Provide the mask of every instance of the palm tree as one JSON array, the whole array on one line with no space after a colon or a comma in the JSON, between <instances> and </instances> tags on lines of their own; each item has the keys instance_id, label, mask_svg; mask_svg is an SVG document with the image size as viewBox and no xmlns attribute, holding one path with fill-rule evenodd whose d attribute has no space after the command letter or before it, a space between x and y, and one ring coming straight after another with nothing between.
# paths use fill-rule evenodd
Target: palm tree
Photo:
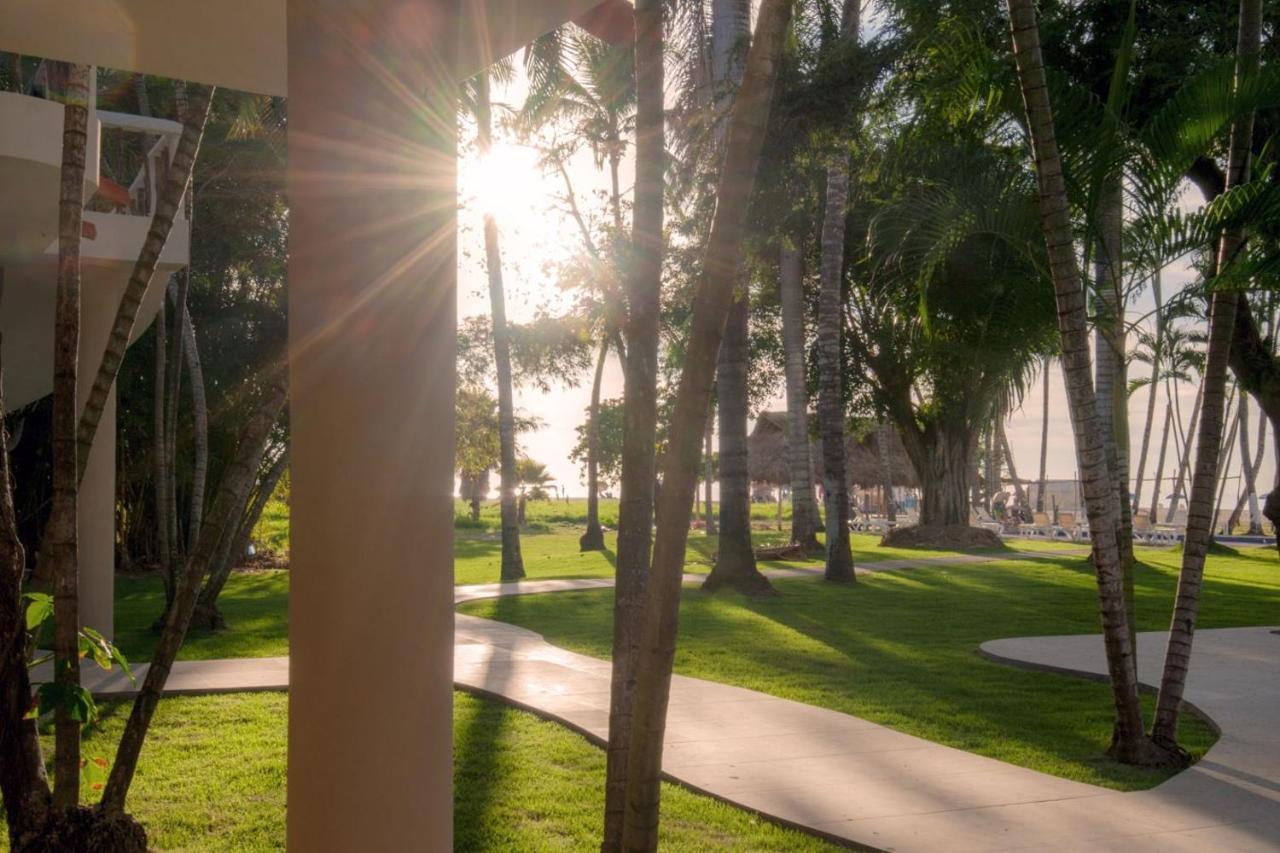
<instances>
[{"instance_id":1,"label":"palm tree","mask_svg":"<svg viewBox=\"0 0 1280 853\"><path fill-rule=\"evenodd\" d=\"M779 286L783 342L785 355L785 380L787 404L787 444L792 506L791 541L804 547L805 551L817 551L821 546L816 536L821 523L814 494L809 444L808 397L805 376L805 342L802 258L797 246L785 236L780 245L779 268Z\"/></svg>"},{"instance_id":2,"label":"palm tree","mask_svg":"<svg viewBox=\"0 0 1280 853\"><path fill-rule=\"evenodd\" d=\"M764 139L781 53L791 15L791 0L763 0L758 13L755 35L740 87L730 111L726 144L705 263L693 302L693 310L683 369L680 375L663 466L663 486L651 570L647 584L640 652L635 670L634 703L622 847L628 850L653 850L657 848L661 761L676 637L678 609L698 461L721 336L737 284L745 222Z\"/></svg>"},{"instance_id":3,"label":"palm tree","mask_svg":"<svg viewBox=\"0 0 1280 853\"><path fill-rule=\"evenodd\" d=\"M1153 334L1139 333L1139 346L1147 351L1144 356L1141 349L1135 355L1136 359L1151 364L1150 378L1146 382L1149 391L1133 495L1133 507L1141 507L1144 476L1150 442L1163 359L1162 345L1164 341L1163 310L1160 277L1160 271L1156 270L1152 278L1152 285L1155 302L1154 316L1155 326ZM1129 394L1143 385L1141 381L1134 381L1129 384Z\"/></svg>"},{"instance_id":4,"label":"palm tree","mask_svg":"<svg viewBox=\"0 0 1280 853\"><path fill-rule=\"evenodd\" d=\"M1218 471L1228 359L1237 310L1237 293L1231 288L1214 289L1211 299L1209 337L1204 383L1204 396L1198 440L1196 472L1193 481L1179 582L1151 738L1169 750L1186 755L1177 745L1177 727L1189 664L1201 590L1204 562L1212 529L1213 493ZM1258 73L1262 22L1261 0L1240 0L1239 28L1236 58L1236 83L1239 88ZM1226 187L1228 191L1249 182L1254 119L1252 111L1234 121L1229 144ZM1225 276L1245 238L1242 229L1231 229L1223 232L1217 250L1214 276Z\"/></svg>"},{"instance_id":5,"label":"palm tree","mask_svg":"<svg viewBox=\"0 0 1280 853\"><path fill-rule=\"evenodd\" d=\"M520 545L517 488L514 399L509 334L506 316L501 254L496 219L490 211L484 212L484 237L499 404L499 431L501 447L500 477L501 553L500 579L505 582L525 577ZM477 145L482 159L492 148L492 123L488 71L476 76L475 98L477 129Z\"/></svg>"},{"instance_id":6,"label":"palm tree","mask_svg":"<svg viewBox=\"0 0 1280 853\"><path fill-rule=\"evenodd\" d=\"M1043 360L1043 368L1041 372L1042 392L1043 396L1042 405L1041 440L1035 507L1036 512L1041 513L1045 512L1045 493L1047 486L1047 463L1050 401L1050 356L1045 356Z\"/></svg>"},{"instance_id":7,"label":"palm tree","mask_svg":"<svg viewBox=\"0 0 1280 853\"><path fill-rule=\"evenodd\" d=\"M818 327L819 422L824 473L826 558L824 577L827 581L851 583L856 580L849 538L850 512L844 442L846 418L842 387L841 339L843 326L842 292L849 178L849 157L846 151L832 156L826 167L826 196L821 238L821 276ZM841 23L841 40L856 45L859 38L861 0L845 0Z\"/></svg>"},{"instance_id":8,"label":"palm tree","mask_svg":"<svg viewBox=\"0 0 1280 853\"><path fill-rule=\"evenodd\" d=\"M608 164L610 183L608 205L612 218L608 252L601 252L578 205L565 161L573 148L557 147L547 157L564 179L567 205L582 234L585 247L593 262L596 288L604 304L598 331L600 345L588 419L588 491L587 528L580 540L580 551L604 550L605 544L599 514L598 454L599 450L598 421L600 387L609 348L613 344L620 359L625 358L620 339L624 305L617 284L617 268L626 238L620 172L627 139L634 127L636 97L633 53L629 45L612 45L573 27L563 27L537 39L525 54L531 89L522 108L518 123L524 133L561 119L571 124L571 139L584 140L591 149L597 170Z\"/></svg>"},{"instance_id":9,"label":"palm tree","mask_svg":"<svg viewBox=\"0 0 1280 853\"><path fill-rule=\"evenodd\" d=\"M624 328L628 353L624 368L624 416L616 571L609 734L606 756L605 812L602 850L622 850L627 813L629 779L633 771L632 728L636 702L641 631L653 533L656 458L658 349L663 252L664 184L666 165L664 107L663 0L635 0L635 30L636 143L630 266L626 286L627 315Z\"/></svg>"},{"instance_id":10,"label":"palm tree","mask_svg":"<svg viewBox=\"0 0 1280 853\"><path fill-rule=\"evenodd\" d=\"M80 719L74 716L71 697L80 685L77 541L77 510L79 479L77 469L77 366L79 349L81 286L80 247L83 213L90 75L89 66L59 63L65 79L65 101L59 205L58 254L53 382L53 411L51 425L52 475L51 511L43 539L43 550L47 553L53 581L55 680L66 699L56 706L53 806L65 812L79 805L80 786Z\"/></svg>"},{"instance_id":11,"label":"palm tree","mask_svg":"<svg viewBox=\"0 0 1280 853\"><path fill-rule=\"evenodd\" d=\"M1147 764L1170 759L1165 750L1158 749L1145 733L1137 685L1136 668L1124 592L1123 571L1118 543L1119 507L1106 452L1106 445L1093 389L1083 283L1075 249L1074 232L1042 56L1034 0L1008 0L1013 48L1038 180L1041 220L1058 307L1058 320L1062 341L1061 360L1075 439L1077 462L1090 525L1093 562L1098 584L1104 641L1117 717L1110 752L1125 763Z\"/></svg>"},{"instance_id":12,"label":"palm tree","mask_svg":"<svg viewBox=\"0 0 1280 853\"><path fill-rule=\"evenodd\" d=\"M771 594L772 585L757 569L751 536L750 481L747 460L748 385L749 291L745 275L740 277L719 350L716 378L719 424L720 526L717 556L702 589L713 591L725 585L748 594ZM725 112L741 82L744 60L750 44L750 0L714 0L712 7L712 81L717 115ZM715 148L722 149L724 121L716 121Z\"/></svg>"}]
</instances>

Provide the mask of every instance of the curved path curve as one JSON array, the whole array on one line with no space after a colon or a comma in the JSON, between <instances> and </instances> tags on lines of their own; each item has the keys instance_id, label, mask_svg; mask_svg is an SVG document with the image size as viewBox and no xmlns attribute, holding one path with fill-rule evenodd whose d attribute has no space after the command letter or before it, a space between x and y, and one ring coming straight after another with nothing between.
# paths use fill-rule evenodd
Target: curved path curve
<instances>
[{"instance_id":1,"label":"curved path curve","mask_svg":"<svg viewBox=\"0 0 1280 853\"><path fill-rule=\"evenodd\" d=\"M722 684L676 675L673 680L664 754L664 774L689 787L848 844L888 850L955 851L1018 850L1280 850L1280 638L1259 628L1200 632L1187 699L1221 723L1225 735L1198 766L1147 792L1123 793L1062 779L907 735L849 715ZM553 646L531 630L457 613L455 633L455 681L460 687L501 699L570 726L599 744L607 735L610 683L610 663ZM288 689L288 658L178 662L171 673L167 693L192 693ZM1094 636L994 641L983 645L984 655L1022 664L1078 672L1101 671L1100 644ZM456 587L456 602L508 595L609 588L613 579L595 578ZM86 683L99 695L128 696L131 686L119 676L85 670ZM989 557L885 562L860 567L867 571L943 562L975 562ZM1142 635L1142 660L1159 661L1155 636ZM814 570L790 569L768 572L773 577L814 576ZM686 575L686 582L701 582L702 576Z\"/></svg>"}]
</instances>

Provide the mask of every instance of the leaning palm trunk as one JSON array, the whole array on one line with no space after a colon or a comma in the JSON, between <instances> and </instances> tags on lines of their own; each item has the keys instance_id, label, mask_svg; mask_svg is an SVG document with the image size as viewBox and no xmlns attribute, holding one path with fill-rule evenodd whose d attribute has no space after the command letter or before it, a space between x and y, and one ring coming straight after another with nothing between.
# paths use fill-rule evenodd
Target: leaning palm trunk
<instances>
[{"instance_id":1,"label":"leaning palm trunk","mask_svg":"<svg viewBox=\"0 0 1280 853\"><path fill-rule=\"evenodd\" d=\"M600 445L599 430L599 410L602 380L609 347L609 338L606 333L602 338L594 374L588 418L588 474L587 527L579 542L581 552L604 550L605 545L603 533L599 518L599 481L598 472Z\"/></svg>"},{"instance_id":2,"label":"leaning palm trunk","mask_svg":"<svg viewBox=\"0 0 1280 853\"><path fill-rule=\"evenodd\" d=\"M727 586L748 595L765 595L775 593L769 581L757 568L751 538L751 502L747 447L748 390L747 383L748 297L740 293L730 309L719 353L716 384L719 392L720 433L720 528L719 547L713 567L702 587L707 592Z\"/></svg>"},{"instance_id":3,"label":"leaning palm trunk","mask_svg":"<svg viewBox=\"0 0 1280 853\"><path fill-rule=\"evenodd\" d=\"M623 848L629 851L651 851L657 848L661 759L677 630L679 598L701 436L707 414L718 351L737 279L746 216L765 133L779 60L791 13L791 0L764 0L759 10L754 41L747 58L742 84L730 112L726 151L717 190L717 199L702 276L694 297L688 345L676 395L668 448L664 457L663 489L658 514L652 567L646 591L642 641L637 662Z\"/></svg>"},{"instance_id":4,"label":"leaning palm trunk","mask_svg":"<svg viewBox=\"0 0 1280 853\"><path fill-rule=\"evenodd\" d=\"M501 554L500 578L503 582L517 580L525 576L521 551L519 526L520 521L517 491L518 481L516 463L514 397L508 325L505 314L505 298L499 237L495 218L487 211L484 216L484 237L499 407ZM476 96L477 140L482 157L491 149L491 114L488 72L478 75Z\"/></svg>"},{"instance_id":5,"label":"leaning palm trunk","mask_svg":"<svg viewBox=\"0 0 1280 853\"><path fill-rule=\"evenodd\" d=\"M1039 190L1039 207L1057 305L1062 348L1061 359L1074 434L1077 462L1091 530L1092 557L1098 584L1101 622L1116 715L1111 753L1125 763L1149 764L1166 759L1145 734L1124 595L1123 576L1118 538L1119 509L1092 385L1088 332L1082 279L1076 256L1065 181L1055 136L1054 123L1039 40L1034 0L1007 0L1016 66L1027 118Z\"/></svg>"},{"instance_id":6,"label":"leaning palm trunk","mask_svg":"<svg viewBox=\"0 0 1280 853\"><path fill-rule=\"evenodd\" d=\"M1042 383L1043 390L1042 411L1041 439L1035 511L1042 513L1046 511L1045 494L1047 487L1047 465L1050 400L1050 359L1047 355L1043 360Z\"/></svg>"},{"instance_id":7,"label":"leaning palm trunk","mask_svg":"<svg viewBox=\"0 0 1280 853\"><path fill-rule=\"evenodd\" d=\"M181 587L172 607L168 610L157 646L125 727L103 795L101 810L109 814L122 812L146 734L177 652L189 629L202 583L212 566L225 531L235 520L233 514L252 485L273 427L284 406L287 394L287 371L282 363L269 368L271 382L257 408L244 427L231 460L221 480L208 517L186 563Z\"/></svg>"},{"instance_id":8,"label":"leaning palm trunk","mask_svg":"<svg viewBox=\"0 0 1280 853\"><path fill-rule=\"evenodd\" d=\"M147 234L122 298L99 369L79 420L77 436L79 477L83 477L89 454L108 396L117 376L132 333L137 315L172 227L173 221L188 185L208 116L213 88L197 87L196 96L192 102Z\"/></svg>"},{"instance_id":9,"label":"leaning palm trunk","mask_svg":"<svg viewBox=\"0 0 1280 853\"><path fill-rule=\"evenodd\" d=\"M787 409L787 449L790 477L792 508L791 541L804 547L806 551L817 551L821 546L817 539L819 521L811 473L812 469L809 450L808 403L805 383L805 345L802 259L797 247L785 237L780 250L779 274L782 331L785 354L785 374Z\"/></svg>"},{"instance_id":10,"label":"leaning palm trunk","mask_svg":"<svg viewBox=\"0 0 1280 853\"><path fill-rule=\"evenodd\" d=\"M1208 350L1202 386L1203 399L1197 443L1196 467L1191 490L1181 570L1152 733L1153 740L1172 750L1177 750L1177 727L1190 659L1202 583L1204 560L1215 520L1213 494L1219 467L1227 370L1237 310L1237 292L1228 286L1214 290L1211 300ZM1236 88L1258 72L1261 31L1261 0L1240 0L1236 68ZM1249 181L1254 119L1252 111L1233 122L1228 154L1226 189L1236 188ZM1215 277L1227 273L1243 243L1243 233L1237 228L1222 233L1217 250Z\"/></svg>"},{"instance_id":11,"label":"leaning palm trunk","mask_svg":"<svg viewBox=\"0 0 1280 853\"><path fill-rule=\"evenodd\" d=\"M1148 517L1152 523L1156 523L1165 462L1173 417L1173 406L1169 397L1171 392L1166 384L1166 408L1160 448L1153 482L1151 502Z\"/></svg>"},{"instance_id":12,"label":"leaning palm trunk","mask_svg":"<svg viewBox=\"0 0 1280 853\"><path fill-rule=\"evenodd\" d=\"M666 161L664 135L663 0L635 0L636 138L631 267L627 282L627 355L624 366L624 415L613 634L609 734L606 756L605 814L602 850L615 851L623 849L628 785L632 762L632 731L641 626L652 542L656 456L658 342L663 248L663 198Z\"/></svg>"},{"instance_id":13,"label":"leaning palm trunk","mask_svg":"<svg viewBox=\"0 0 1280 853\"><path fill-rule=\"evenodd\" d=\"M1014 488L1016 500L1019 506L1023 507L1027 506L1027 496L1022 482L1018 476L1010 444L1002 420L996 423L997 438L1000 454L1003 458L1008 469L1010 478Z\"/></svg>"},{"instance_id":14,"label":"leaning palm trunk","mask_svg":"<svg viewBox=\"0 0 1280 853\"><path fill-rule=\"evenodd\" d=\"M238 523L228 524L222 535L208 578L200 592L192 623L197 629L218 630L226 627L226 623L217 606L217 601L233 569L247 551L252 533L288 465L289 454L287 446L279 454L265 476L261 478L251 499L247 491L244 498L231 514L231 519L238 519Z\"/></svg>"},{"instance_id":15,"label":"leaning palm trunk","mask_svg":"<svg viewBox=\"0 0 1280 853\"><path fill-rule=\"evenodd\" d=\"M1265 418L1260 420L1258 441L1259 453L1256 461L1251 456L1248 421L1249 414L1247 394L1242 389L1239 402L1238 415L1238 427L1242 474L1244 481L1240 499L1231 517L1232 521L1228 526L1228 530L1232 529L1246 504L1249 508L1249 516L1248 535L1261 535L1261 520L1260 507L1256 490L1256 471L1261 458L1261 449L1264 443Z\"/></svg>"},{"instance_id":16,"label":"leaning palm trunk","mask_svg":"<svg viewBox=\"0 0 1280 853\"><path fill-rule=\"evenodd\" d=\"M1169 508L1165 520L1166 524L1172 523L1185 491L1185 485L1192 454L1192 446L1191 437L1197 434L1202 403L1204 386L1202 382L1197 388L1188 428L1182 437L1183 448L1178 466ZM1181 423L1177 425L1181 430Z\"/></svg>"},{"instance_id":17,"label":"leaning palm trunk","mask_svg":"<svg viewBox=\"0 0 1280 853\"><path fill-rule=\"evenodd\" d=\"M54 807L65 811L79 804L80 762L80 722L70 715L70 694L80 683L78 644L78 563L77 518L78 482L76 463L77 381L81 300L80 246L83 215L89 84L89 67L75 64L67 66L59 207L58 258L53 365L53 410L51 428L52 474L51 511L43 539L53 582L55 678L65 698L55 712Z\"/></svg>"},{"instance_id":18,"label":"leaning palm trunk","mask_svg":"<svg viewBox=\"0 0 1280 853\"><path fill-rule=\"evenodd\" d=\"M1159 388L1158 384L1162 365L1164 336L1160 270L1156 270L1153 276L1152 284L1155 303L1155 327L1154 344L1151 355L1152 367L1148 387L1149 393L1133 494L1133 507L1137 510L1141 509L1144 478ZM1149 519L1154 521L1154 515L1149 515ZM1158 493L1158 483L1156 489Z\"/></svg>"}]
</instances>

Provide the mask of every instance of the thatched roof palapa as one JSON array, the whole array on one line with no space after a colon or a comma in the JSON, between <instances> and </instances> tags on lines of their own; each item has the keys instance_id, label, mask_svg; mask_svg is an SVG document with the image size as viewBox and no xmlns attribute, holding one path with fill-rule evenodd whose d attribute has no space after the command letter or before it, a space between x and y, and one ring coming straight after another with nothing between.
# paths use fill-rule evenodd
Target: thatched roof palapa
<instances>
[{"instance_id":1,"label":"thatched roof palapa","mask_svg":"<svg viewBox=\"0 0 1280 853\"><path fill-rule=\"evenodd\" d=\"M789 486L790 474L788 447L786 438L787 412L761 412L748 439L748 469L752 482ZM872 427L859 436L846 432L845 444L849 486L876 487L882 484L881 461L877 442L878 428ZM920 485L895 427L888 430L891 437L889 452L893 485L914 488ZM819 442L810 438L810 457L814 470L815 482L821 482L823 469Z\"/></svg>"}]
</instances>

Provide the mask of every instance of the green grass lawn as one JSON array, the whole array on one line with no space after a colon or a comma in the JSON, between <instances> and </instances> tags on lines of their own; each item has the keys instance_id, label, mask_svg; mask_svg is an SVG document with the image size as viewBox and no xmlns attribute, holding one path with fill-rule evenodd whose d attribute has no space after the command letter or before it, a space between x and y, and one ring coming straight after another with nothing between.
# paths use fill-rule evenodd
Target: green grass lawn
<instances>
[{"instance_id":1,"label":"green grass lawn","mask_svg":"<svg viewBox=\"0 0 1280 853\"><path fill-rule=\"evenodd\" d=\"M806 579L777 582L782 597L761 600L725 593L712 597L690 588L683 591L677 672L707 678L853 714L935 741L1069 778L1121 789L1140 789L1161 781L1167 774L1122 766L1104 758L1113 713L1106 685L1059 675L1022 671L981 659L976 652L981 641L1008 636L1091 633L1099 630L1093 574L1082 558L1065 556L1059 560L910 569L867 576L855 587L837 587ZM480 601L462 606L462 611L532 628L555 644L600 657L609 655L613 598L608 590ZM1207 570L1200 625L1205 628L1274 623L1280 619L1280 569L1271 551L1211 556ZM1140 630L1166 629L1175 585L1178 554L1143 549L1137 584ZM1202 754L1214 738L1207 724L1185 714L1182 739L1194 754Z\"/></svg>"},{"instance_id":2,"label":"green grass lawn","mask_svg":"<svg viewBox=\"0 0 1280 853\"><path fill-rule=\"evenodd\" d=\"M287 699L283 694L255 693L165 699L159 706L129 799L130 811L146 825L153 850L254 850L284 849ZM563 727L500 704L457 693L454 708L455 850L584 850L598 847L603 803L604 753ZM664 784L661 846L665 850L819 851L836 849L818 840L676 786ZM113 702L105 706L103 723L85 741L85 755L111 757L130 706ZM0 850L7 849L7 834L0 833Z\"/></svg>"}]
</instances>

